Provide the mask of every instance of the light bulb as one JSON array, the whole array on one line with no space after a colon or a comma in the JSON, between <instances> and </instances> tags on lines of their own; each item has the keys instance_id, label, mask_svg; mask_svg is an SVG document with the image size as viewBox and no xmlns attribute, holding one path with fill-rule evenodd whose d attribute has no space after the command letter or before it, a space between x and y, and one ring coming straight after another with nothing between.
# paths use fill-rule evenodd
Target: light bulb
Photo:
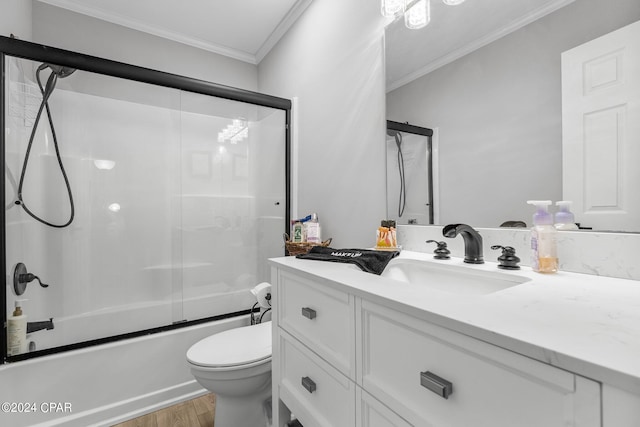
<instances>
[{"instance_id":1,"label":"light bulb","mask_svg":"<svg viewBox=\"0 0 640 427\"><path fill-rule=\"evenodd\" d=\"M466 0L443 0L443 2L444 4L453 6L458 5L464 2Z\"/></svg>"},{"instance_id":2,"label":"light bulb","mask_svg":"<svg viewBox=\"0 0 640 427\"><path fill-rule=\"evenodd\" d=\"M404 14L405 20L405 26L410 29L419 29L425 27L430 21L430 4L429 0L415 0L407 5L407 8Z\"/></svg>"},{"instance_id":3,"label":"light bulb","mask_svg":"<svg viewBox=\"0 0 640 427\"><path fill-rule=\"evenodd\" d=\"M404 11L405 1L403 0L381 0L381 14L385 17L391 18L403 12Z\"/></svg>"}]
</instances>

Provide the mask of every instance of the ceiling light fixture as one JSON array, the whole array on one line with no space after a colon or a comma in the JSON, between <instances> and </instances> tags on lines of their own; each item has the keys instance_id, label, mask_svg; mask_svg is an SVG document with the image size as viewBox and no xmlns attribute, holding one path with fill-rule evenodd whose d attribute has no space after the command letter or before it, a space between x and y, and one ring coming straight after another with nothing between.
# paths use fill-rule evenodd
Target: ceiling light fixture
<instances>
[{"instance_id":1,"label":"ceiling light fixture","mask_svg":"<svg viewBox=\"0 0 640 427\"><path fill-rule=\"evenodd\" d=\"M385 17L392 18L404 12L405 6L405 0L381 0L381 14Z\"/></svg>"},{"instance_id":2,"label":"ceiling light fixture","mask_svg":"<svg viewBox=\"0 0 640 427\"><path fill-rule=\"evenodd\" d=\"M381 13L384 17L391 18L396 18L404 14L405 26L410 29L419 29L424 27L429 24L431 17L430 0L381 0ZM466 0L443 0L443 4L454 6L462 3Z\"/></svg>"},{"instance_id":3,"label":"ceiling light fixture","mask_svg":"<svg viewBox=\"0 0 640 427\"><path fill-rule=\"evenodd\" d=\"M406 5L406 9L404 14L405 26L409 29L419 29L425 27L430 21L430 0L413 0Z\"/></svg>"}]
</instances>

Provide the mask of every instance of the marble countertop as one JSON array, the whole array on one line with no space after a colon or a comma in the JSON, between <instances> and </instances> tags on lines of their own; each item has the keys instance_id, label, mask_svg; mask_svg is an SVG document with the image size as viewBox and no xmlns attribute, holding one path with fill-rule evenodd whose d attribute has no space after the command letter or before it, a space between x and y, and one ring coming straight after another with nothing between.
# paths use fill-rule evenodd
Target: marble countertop
<instances>
[{"instance_id":1,"label":"marble countertop","mask_svg":"<svg viewBox=\"0 0 640 427\"><path fill-rule=\"evenodd\" d=\"M361 271L357 266L350 264L304 260L288 257L271 259L272 265L313 278L321 278L327 285L414 316L438 325L569 371L640 395L640 285L638 281L574 273L538 274L527 267L514 271L499 270L494 262L477 265L465 264L459 257L444 261L434 260L431 255L417 252L403 251L397 259L405 258L475 270L498 272L530 279L526 282L500 291L483 295L465 295L427 289L423 286L390 279Z\"/></svg>"}]
</instances>

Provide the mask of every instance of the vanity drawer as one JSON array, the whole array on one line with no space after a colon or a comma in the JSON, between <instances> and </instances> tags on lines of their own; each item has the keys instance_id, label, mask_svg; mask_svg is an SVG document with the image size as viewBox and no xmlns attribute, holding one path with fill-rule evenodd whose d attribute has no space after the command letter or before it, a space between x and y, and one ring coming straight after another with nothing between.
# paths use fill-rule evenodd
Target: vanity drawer
<instances>
[{"instance_id":1,"label":"vanity drawer","mask_svg":"<svg viewBox=\"0 0 640 427\"><path fill-rule=\"evenodd\" d=\"M280 353L279 364L280 377L279 388L280 398L302 423L306 427L346 427L355 426L355 383L329 365L284 331L280 331L279 348Z\"/></svg>"},{"instance_id":2,"label":"vanity drawer","mask_svg":"<svg viewBox=\"0 0 640 427\"><path fill-rule=\"evenodd\" d=\"M326 286L319 286L297 276L280 271L277 293L277 311L279 326L288 332L350 378L355 379L355 316L354 297Z\"/></svg>"},{"instance_id":3,"label":"vanity drawer","mask_svg":"<svg viewBox=\"0 0 640 427\"><path fill-rule=\"evenodd\" d=\"M362 387L413 425L459 427L475 426L564 427L569 426L600 427L600 384L517 354L363 300L361 313L362 333L360 340L362 363L357 375Z\"/></svg>"}]
</instances>

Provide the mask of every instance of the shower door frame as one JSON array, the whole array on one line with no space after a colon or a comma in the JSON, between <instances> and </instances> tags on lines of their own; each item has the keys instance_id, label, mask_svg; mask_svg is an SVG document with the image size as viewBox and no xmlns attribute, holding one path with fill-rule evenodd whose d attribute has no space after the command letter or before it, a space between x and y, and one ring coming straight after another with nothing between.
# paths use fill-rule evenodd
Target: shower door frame
<instances>
[{"instance_id":1,"label":"shower door frame","mask_svg":"<svg viewBox=\"0 0 640 427\"><path fill-rule=\"evenodd\" d=\"M38 62L51 63L90 72L189 92L281 110L285 111L285 220L283 226L283 232L287 233L290 220L291 178L291 100L184 76L160 71L26 41L0 36L0 164L5 165L5 102L6 56L10 56ZM26 353L14 356L7 356L7 286L6 282L0 295L0 307L2 307L2 328L0 334L0 351L2 356L0 364L22 360L61 352L184 327L226 318L249 314L251 309L138 331ZM0 209L0 259L3 278L7 279L6 252L6 222L5 209ZM0 178L0 199L5 201L5 173Z\"/></svg>"},{"instance_id":2,"label":"shower door frame","mask_svg":"<svg viewBox=\"0 0 640 427\"><path fill-rule=\"evenodd\" d=\"M386 120L387 129L413 134L420 135L427 137L427 153L428 157L427 168L428 190L428 203L429 225L434 225L434 194L433 175L434 177L433 168L433 136L434 132L431 128L426 128L409 124L408 122L404 123L388 120Z\"/></svg>"}]
</instances>

